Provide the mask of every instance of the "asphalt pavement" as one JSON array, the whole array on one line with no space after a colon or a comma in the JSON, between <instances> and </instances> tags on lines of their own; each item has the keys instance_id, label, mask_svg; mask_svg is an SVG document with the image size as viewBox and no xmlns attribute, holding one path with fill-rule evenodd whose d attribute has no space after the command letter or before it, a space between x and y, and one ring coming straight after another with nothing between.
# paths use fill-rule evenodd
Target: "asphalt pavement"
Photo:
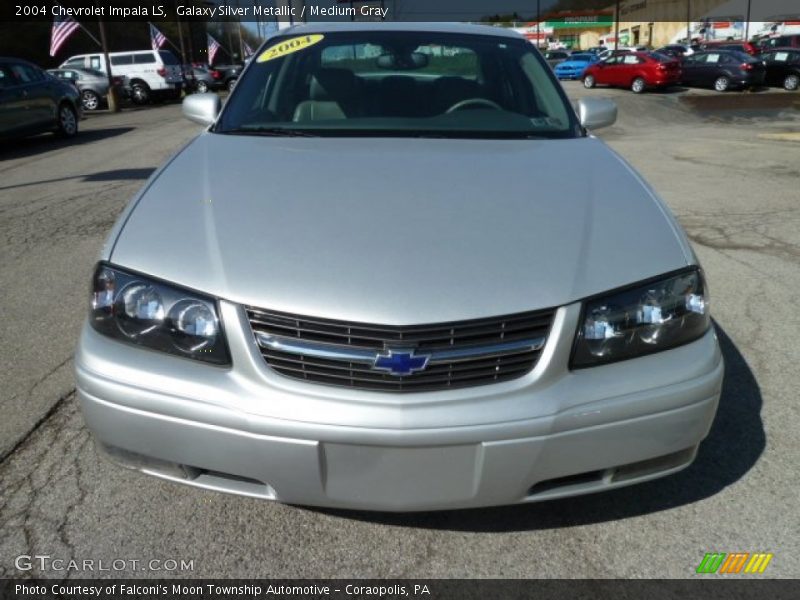
<instances>
[{"instance_id":1,"label":"asphalt pavement","mask_svg":"<svg viewBox=\"0 0 800 600\"><path fill-rule=\"evenodd\" d=\"M718 417L692 468L669 478L608 493L533 505L454 512L394 515L306 509L174 485L114 467L97 457L75 402L71 356L87 307L88 279L105 236L121 210L154 169L200 130L181 118L178 104L86 118L79 139L66 143L44 135L0 148L0 290L0 358L3 366L0 411L0 576L163 576L145 565L149 560L193 561L191 569L169 573L173 576L366 577L690 577L706 551L774 552L765 576L800 577L798 407L800 251L800 114L789 106L718 111L712 114L694 111L673 94L636 95L618 90L586 90L574 82L565 84L570 94L613 97L620 105L619 124L597 133L643 174L683 223L705 268L727 368ZM19 555L44 555L59 559L127 561L123 571L67 572L50 569L20 572L14 565Z\"/></svg>"}]
</instances>

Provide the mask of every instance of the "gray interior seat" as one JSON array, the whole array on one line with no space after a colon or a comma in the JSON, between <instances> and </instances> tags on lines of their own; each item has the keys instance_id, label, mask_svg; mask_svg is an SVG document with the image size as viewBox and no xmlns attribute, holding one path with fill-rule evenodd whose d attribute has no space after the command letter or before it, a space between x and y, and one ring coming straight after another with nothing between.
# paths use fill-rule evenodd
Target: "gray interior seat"
<instances>
[{"instance_id":1,"label":"gray interior seat","mask_svg":"<svg viewBox=\"0 0 800 600\"><path fill-rule=\"evenodd\" d=\"M357 98L357 80L352 71L346 69L324 68L316 71L311 77L309 95L310 99L300 102L296 107L293 118L293 122L300 122L331 119L344 119L353 114Z\"/></svg>"}]
</instances>

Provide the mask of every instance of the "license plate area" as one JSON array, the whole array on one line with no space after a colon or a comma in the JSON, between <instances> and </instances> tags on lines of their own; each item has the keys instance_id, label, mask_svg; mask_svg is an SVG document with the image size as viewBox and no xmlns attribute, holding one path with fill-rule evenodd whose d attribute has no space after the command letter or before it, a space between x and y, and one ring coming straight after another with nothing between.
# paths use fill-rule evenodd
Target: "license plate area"
<instances>
[{"instance_id":1,"label":"license plate area","mask_svg":"<svg viewBox=\"0 0 800 600\"><path fill-rule=\"evenodd\" d=\"M332 444L325 443L323 447L324 457L324 476L326 495L335 500L366 506L373 504L393 507L412 508L418 504L428 505L468 500L476 494L481 459L481 445L468 445L410 448Z\"/></svg>"}]
</instances>

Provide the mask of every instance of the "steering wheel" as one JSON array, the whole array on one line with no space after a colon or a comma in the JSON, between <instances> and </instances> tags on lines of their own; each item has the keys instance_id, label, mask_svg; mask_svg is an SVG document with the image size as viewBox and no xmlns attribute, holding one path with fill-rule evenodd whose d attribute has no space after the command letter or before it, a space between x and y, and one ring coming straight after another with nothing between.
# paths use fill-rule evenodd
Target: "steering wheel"
<instances>
[{"instance_id":1,"label":"steering wheel","mask_svg":"<svg viewBox=\"0 0 800 600\"><path fill-rule=\"evenodd\" d=\"M493 101L483 98L468 98L460 101L453 105L445 111L445 114L449 114L471 105L488 107L497 110L503 110L502 107Z\"/></svg>"}]
</instances>

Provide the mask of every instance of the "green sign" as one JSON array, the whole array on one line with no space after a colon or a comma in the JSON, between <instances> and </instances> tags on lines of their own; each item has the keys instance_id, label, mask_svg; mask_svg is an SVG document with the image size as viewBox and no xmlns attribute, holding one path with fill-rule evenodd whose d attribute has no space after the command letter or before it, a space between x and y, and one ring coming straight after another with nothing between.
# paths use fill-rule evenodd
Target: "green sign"
<instances>
[{"instance_id":1,"label":"green sign","mask_svg":"<svg viewBox=\"0 0 800 600\"><path fill-rule=\"evenodd\" d=\"M586 16L581 16L565 17L554 20L550 20L545 22L544 26L549 28L558 29L590 28L605 27L610 27L613 23L613 15L588 15Z\"/></svg>"}]
</instances>

